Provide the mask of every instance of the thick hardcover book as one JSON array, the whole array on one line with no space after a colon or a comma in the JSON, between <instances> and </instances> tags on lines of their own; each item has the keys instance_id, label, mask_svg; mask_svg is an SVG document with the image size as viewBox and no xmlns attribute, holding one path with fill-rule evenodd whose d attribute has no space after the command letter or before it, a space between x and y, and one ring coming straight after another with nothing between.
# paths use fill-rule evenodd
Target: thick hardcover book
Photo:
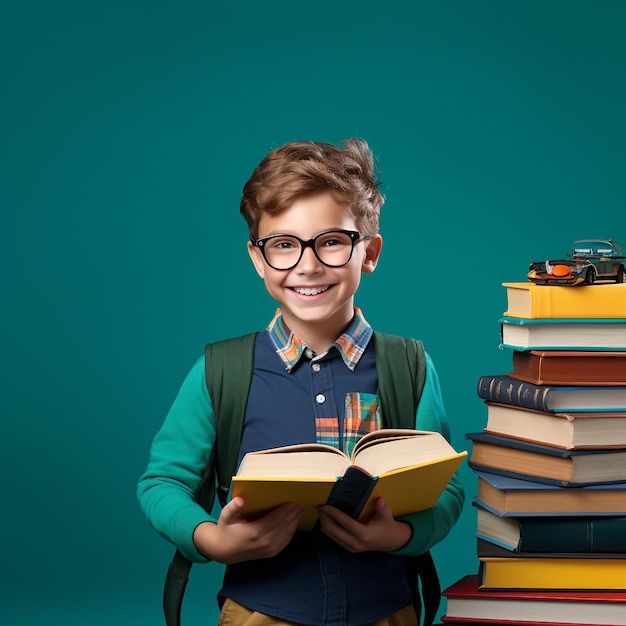
<instances>
[{"instance_id":1,"label":"thick hardcover book","mask_svg":"<svg viewBox=\"0 0 626 626\"><path fill-rule=\"evenodd\" d=\"M444 590L442 594L446 599L446 612L441 621L448 624L521 624L538 626L558 624L565 626L569 624L602 626L626 626L626 594L618 592L589 591L541 591L491 591L479 589L478 575L466 575Z\"/></svg>"},{"instance_id":2,"label":"thick hardcover book","mask_svg":"<svg viewBox=\"0 0 626 626\"><path fill-rule=\"evenodd\" d=\"M487 402L487 419L485 431L501 435L568 449L603 448L626 448L626 412L547 412L511 405Z\"/></svg>"},{"instance_id":3,"label":"thick hardcover book","mask_svg":"<svg viewBox=\"0 0 626 626\"><path fill-rule=\"evenodd\" d=\"M488 509L498 515L515 517L540 515L545 516L626 516L626 482L581 487L576 489L563 488L559 486L487 472L477 471L478 485L474 502Z\"/></svg>"},{"instance_id":4,"label":"thick hardcover book","mask_svg":"<svg viewBox=\"0 0 626 626\"><path fill-rule=\"evenodd\" d=\"M487 540L480 538L476 538L477 554L478 557L521 558L551 558L556 557L563 558L592 559L596 558L609 559L620 559L624 560L626 556L625 552L557 552L553 551L549 552L530 552L526 551L522 552L509 550L502 546Z\"/></svg>"},{"instance_id":5,"label":"thick hardcover book","mask_svg":"<svg viewBox=\"0 0 626 626\"><path fill-rule=\"evenodd\" d=\"M599 386L626 386L626 352L613 351L609 352L559 350L541 351L517 351L513 352L513 371L508 374L512 377L524 381L540 385Z\"/></svg>"},{"instance_id":6,"label":"thick hardcover book","mask_svg":"<svg viewBox=\"0 0 626 626\"><path fill-rule=\"evenodd\" d=\"M622 558L579 558L566 556L534 557L512 557L479 557L479 589L538 590L612 590L626 591L626 560Z\"/></svg>"},{"instance_id":7,"label":"thick hardcover book","mask_svg":"<svg viewBox=\"0 0 626 626\"><path fill-rule=\"evenodd\" d=\"M395 429L386 429L367 434L356 444L351 458L336 448L320 444L303 444L249 453L245 455L232 482L232 496L242 496L246 502L245 514L251 518L257 517L284 502L297 502L306 510L298 530L310 531L317 520L317 505L327 503L337 507L357 519L365 519L373 513L375 500L381 496L385 498L394 516L430 509L435 504L468 452L456 452L441 434L436 432Z\"/></svg>"},{"instance_id":8,"label":"thick hardcover book","mask_svg":"<svg viewBox=\"0 0 626 626\"><path fill-rule=\"evenodd\" d=\"M626 386L597 387L575 386L561 386L539 385L519 380L507 375L484 375L479 378L477 388L478 395L485 401L518 406L549 412L599 411L610 412L626 412Z\"/></svg>"},{"instance_id":9,"label":"thick hardcover book","mask_svg":"<svg viewBox=\"0 0 626 626\"><path fill-rule=\"evenodd\" d=\"M617 318L623 317L626 310L626 284L607 284L578 287L537 285L530 282L504 282L507 296L507 310L503 315L512 317L531 318Z\"/></svg>"},{"instance_id":10,"label":"thick hardcover book","mask_svg":"<svg viewBox=\"0 0 626 626\"><path fill-rule=\"evenodd\" d=\"M594 484L622 482L626 476L626 449L568 450L524 441L508 437L503 437L483 432L465 434L473 443L468 465L473 469L525 479L571 487Z\"/></svg>"},{"instance_id":11,"label":"thick hardcover book","mask_svg":"<svg viewBox=\"0 0 626 626\"><path fill-rule=\"evenodd\" d=\"M588 319L578 318L574 319L550 318L529 319L505 316L500 318L501 340L500 347L522 351L531 350L626 351L626 318Z\"/></svg>"},{"instance_id":12,"label":"thick hardcover book","mask_svg":"<svg viewBox=\"0 0 626 626\"><path fill-rule=\"evenodd\" d=\"M477 524L476 537L495 544L513 552L524 553L626 553L626 516L614 517L601 517L595 516L585 517L525 516L520 518L500 516L477 504Z\"/></svg>"}]
</instances>

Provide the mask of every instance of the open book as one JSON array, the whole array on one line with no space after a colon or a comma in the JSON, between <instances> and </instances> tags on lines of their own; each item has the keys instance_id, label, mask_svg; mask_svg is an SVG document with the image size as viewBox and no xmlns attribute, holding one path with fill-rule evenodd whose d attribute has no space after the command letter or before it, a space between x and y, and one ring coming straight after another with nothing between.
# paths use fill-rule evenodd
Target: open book
<instances>
[{"instance_id":1,"label":"open book","mask_svg":"<svg viewBox=\"0 0 626 626\"><path fill-rule=\"evenodd\" d=\"M297 501L306 511L298 529L307 531L313 528L317 519L317 505L327 503L339 508L356 519L365 519L373 513L375 499L382 495L392 510L394 517L431 508L436 502L467 453L455 451L443 436L436 432L401 429L384 429L367 434L356 444L351 459L338 449L322 444L300 444L245 454L232 484L232 496L242 496L246 501L245 514L252 518L263 514L283 502Z\"/></svg>"}]
</instances>

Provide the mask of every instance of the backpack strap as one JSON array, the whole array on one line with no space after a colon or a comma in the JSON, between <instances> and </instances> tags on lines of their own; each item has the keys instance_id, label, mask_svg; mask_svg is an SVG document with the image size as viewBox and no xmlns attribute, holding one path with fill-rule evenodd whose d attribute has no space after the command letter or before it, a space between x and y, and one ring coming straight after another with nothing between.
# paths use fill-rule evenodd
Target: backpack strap
<instances>
[{"instance_id":1,"label":"backpack strap","mask_svg":"<svg viewBox=\"0 0 626 626\"><path fill-rule=\"evenodd\" d=\"M246 335L217 342L206 346L205 355L205 370L206 382L214 410L216 427L215 458L215 468L217 476L217 493L220 503L224 506L228 497L232 477L236 472L247 403L253 372L254 346L257 332ZM209 511L214 499L209 501L204 494L204 483L210 483L209 490L214 481L206 481L206 471L197 498L198 502Z\"/></svg>"},{"instance_id":2,"label":"backpack strap","mask_svg":"<svg viewBox=\"0 0 626 626\"><path fill-rule=\"evenodd\" d=\"M384 424L389 428L415 428L415 415L425 382L426 366L425 354L422 342L415 339L381 333L374 331L374 337L375 355Z\"/></svg>"},{"instance_id":3,"label":"backpack strap","mask_svg":"<svg viewBox=\"0 0 626 626\"><path fill-rule=\"evenodd\" d=\"M236 470L249 387L252 379L254 346L256 332L244 336L220 341L206 346L205 351L205 377L215 414L216 440L208 463L194 498L209 512L212 508L216 492L216 476L218 499L222 505L226 502L231 478ZM166 575L163 596L163 606L166 626L180 626L181 609L192 563L177 549ZM226 417L220 422L220 416ZM222 454L215 453L219 449Z\"/></svg>"},{"instance_id":4,"label":"backpack strap","mask_svg":"<svg viewBox=\"0 0 626 626\"><path fill-rule=\"evenodd\" d=\"M426 360L422 342L414 339L374 332L376 363L383 416L383 421L388 428L414 428L417 408L425 384L426 368ZM430 626L435 619L441 600L441 587L437 571L431 553L428 551L423 554L406 558L407 576L411 586L415 610L419 625L421 617L423 599L424 611L424 626Z\"/></svg>"}]
</instances>

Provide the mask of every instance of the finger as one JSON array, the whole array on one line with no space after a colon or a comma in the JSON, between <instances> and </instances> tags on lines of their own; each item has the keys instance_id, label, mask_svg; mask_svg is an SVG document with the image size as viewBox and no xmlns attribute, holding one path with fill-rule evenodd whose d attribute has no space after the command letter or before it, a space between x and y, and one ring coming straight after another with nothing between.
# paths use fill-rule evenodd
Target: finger
<instances>
[{"instance_id":1,"label":"finger","mask_svg":"<svg viewBox=\"0 0 626 626\"><path fill-rule=\"evenodd\" d=\"M290 536L294 533L300 521L304 515L304 509L299 505L295 503L289 503L289 506L285 507L283 519L279 523L285 527Z\"/></svg>"},{"instance_id":2,"label":"finger","mask_svg":"<svg viewBox=\"0 0 626 626\"><path fill-rule=\"evenodd\" d=\"M374 521L377 516L379 519L375 521L380 521L384 522L389 521L393 519L393 514L390 508L383 497L376 498L374 505L375 512L370 521Z\"/></svg>"},{"instance_id":3,"label":"finger","mask_svg":"<svg viewBox=\"0 0 626 626\"><path fill-rule=\"evenodd\" d=\"M334 516L334 511L320 511L319 515L321 531L345 549L349 551L357 551L362 542L360 535L362 528L359 523L348 517L349 528L340 523L346 521L341 515L339 523Z\"/></svg>"},{"instance_id":4,"label":"finger","mask_svg":"<svg viewBox=\"0 0 626 626\"><path fill-rule=\"evenodd\" d=\"M305 511L297 504L292 502L284 503L273 509L256 521L263 528L263 532L291 536Z\"/></svg>"},{"instance_id":5,"label":"finger","mask_svg":"<svg viewBox=\"0 0 626 626\"><path fill-rule=\"evenodd\" d=\"M335 507L328 505L320 505L318 508L318 515L322 515L329 519L331 519L338 525L348 529L354 529L359 526L359 523L350 516Z\"/></svg>"},{"instance_id":6,"label":"finger","mask_svg":"<svg viewBox=\"0 0 626 626\"><path fill-rule=\"evenodd\" d=\"M246 505L244 498L240 496L237 496L225 505L220 514L220 521L231 523L242 520L244 510Z\"/></svg>"},{"instance_id":7,"label":"finger","mask_svg":"<svg viewBox=\"0 0 626 626\"><path fill-rule=\"evenodd\" d=\"M260 520L261 525L255 530L266 544L266 548L269 552L264 556L273 556L282 550L291 540L298 527L298 524L304 513L303 509L298 505L291 503L287 505L281 505L280 510L276 509Z\"/></svg>"}]
</instances>

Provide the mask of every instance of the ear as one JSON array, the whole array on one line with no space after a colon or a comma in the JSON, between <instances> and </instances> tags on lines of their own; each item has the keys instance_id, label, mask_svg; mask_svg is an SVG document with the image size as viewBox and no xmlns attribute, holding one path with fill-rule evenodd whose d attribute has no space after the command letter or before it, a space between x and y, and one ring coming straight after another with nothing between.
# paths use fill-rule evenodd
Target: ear
<instances>
[{"instance_id":1,"label":"ear","mask_svg":"<svg viewBox=\"0 0 626 626\"><path fill-rule=\"evenodd\" d=\"M361 273L372 273L376 268L382 248L382 238L380 234L376 234L372 239L366 242L365 254L362 265Z\"/></svg>"},{"instance_id":2,"label":"ear","mask_svg":"<svg viewBox=\"0 0 626 626\"><path fill-rule=\"evenodd\" d=\"M261 279L264 279L265 268L265 264L263 259L262 254L258 247L254 246L251 242L247 242L247 247L248 253L257 273Z\"/></svg>"}]
</instances>

